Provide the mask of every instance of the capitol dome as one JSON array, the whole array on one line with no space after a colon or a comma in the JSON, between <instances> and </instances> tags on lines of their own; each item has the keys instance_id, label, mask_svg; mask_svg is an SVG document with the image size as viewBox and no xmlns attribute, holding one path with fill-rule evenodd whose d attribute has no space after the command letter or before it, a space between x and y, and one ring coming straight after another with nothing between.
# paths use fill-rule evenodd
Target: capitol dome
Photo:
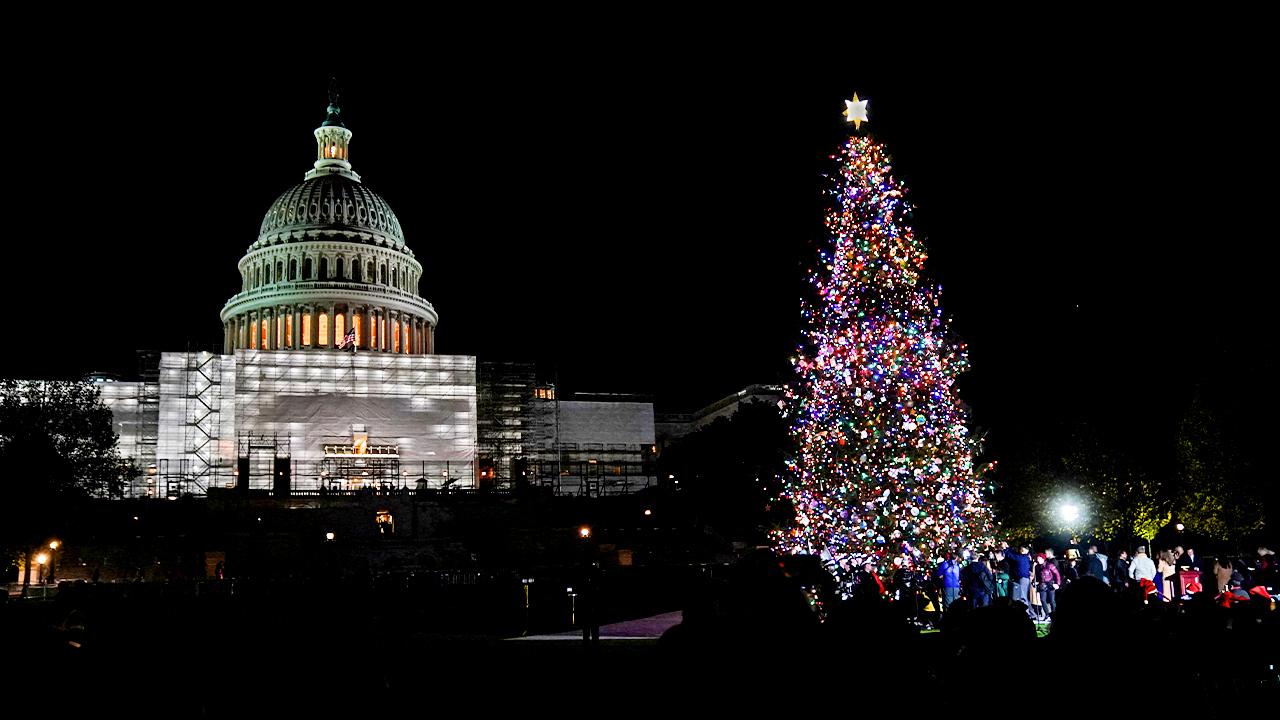
<instances>
[{"instance_id":1,"label":"capitol dome","mask_svg":"<svg viewBox=\"0 0 1280 720\"><path fill-rule=\"evenodd\" d=\"M368 244L396 247L412 254L404 245L403 233L397 218L385 200L360 182L344 174L329 174L305 180L281 194L264 217L255 247L320 235L337 235Z\"/></svg>"},{"instance_id":2,"label":"capitol dome","mask_svg":"<svg viewBox=\"0 0 1280 720\"><path fill-rule=\"evenodd\" d=\"M434 354L435 309L418 294L423 268L405 242L400 223L385 200L364 185L349 163L351 132L340 121L335 95L331 96L327 120L313 132L317 145L316 159L302 181L280 195L265 215L257 237L239 263L243 291L228 300L221 313L224 330L224 351L257 350L318 351L349 350L409 354Z\"/></svg>"}]
</instances>

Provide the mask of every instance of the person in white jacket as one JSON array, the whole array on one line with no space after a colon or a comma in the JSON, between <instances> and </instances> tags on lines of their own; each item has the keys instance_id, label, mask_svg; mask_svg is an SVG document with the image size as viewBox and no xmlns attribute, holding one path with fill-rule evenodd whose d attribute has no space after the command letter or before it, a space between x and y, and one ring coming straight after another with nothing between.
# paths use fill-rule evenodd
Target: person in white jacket
<instances>
[{"instance_id":1,"label":"person in white jacket","mask_svg":"<svg viewBox=\"0 0 1280 720\"><path fill-rule=\"evenodd\" d=\"M1132 560L1129 571L1129 574L1132 579L1139 581L1142 579L1153 580L1157 571L1154 563L1146 553L1146 546L1139 546Z\"/></svg>"}]
</instances>

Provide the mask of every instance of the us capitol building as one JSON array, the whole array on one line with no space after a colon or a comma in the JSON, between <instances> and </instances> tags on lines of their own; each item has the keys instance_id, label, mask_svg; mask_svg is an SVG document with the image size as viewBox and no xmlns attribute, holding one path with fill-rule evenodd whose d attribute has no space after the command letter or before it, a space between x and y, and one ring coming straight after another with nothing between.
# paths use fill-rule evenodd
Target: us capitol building
<instances>
[{"instance_id":1,"label":"us capitol building","mask_svg":"<svg viewBox=\"0 0 1280 720\"><path fill-rule=\"evenodd\" d=\"M652 404L631 398L558 399L553 386L539 385L529 365L478 362L475 357L435 354L436 309L419 294L423 268L409 248L395 213L351 168L351 132L342 123L335 95L331 95L327 118L315 131L316 159L302 181L281 194L267 211L256 238L238 264L242 291L228 300L220 313L224 331L222 352L162 352L149 357L137 382L111 382L100 376L102 399L113 411L121 456L133 456L145 471L125 492L128 497L175 497L205 494L211 487L269 491L278 496L383 488L464 489L521 482L551 487L556 493L597 495L628 492L653 483L651 455L656 451Z\"/></svg>"}]
</instances>

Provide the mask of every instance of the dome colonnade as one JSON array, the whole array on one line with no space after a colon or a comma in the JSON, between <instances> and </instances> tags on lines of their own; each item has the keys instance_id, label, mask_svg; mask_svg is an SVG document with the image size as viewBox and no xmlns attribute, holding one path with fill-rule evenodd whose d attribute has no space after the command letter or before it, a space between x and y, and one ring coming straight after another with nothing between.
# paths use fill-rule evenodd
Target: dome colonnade
<instances>
[{"instance_id":1,"label":"dome colonnade","mask_svg":"<svg viewBox=\"0 0 1280 720\"><path fill-rule=\"evenodd\" d=\"M405 244L399 222L386 202L363 184L348 162L351 132L340 123L336 99L332 97L327 120L314 133L317 143L317 160L302 182L282 194L266 214L257 239L239 263L243 290L227 302L220 316L224 325L224 352L247 349L308 351L336 349L350 330L354 330L358 349L405 354L434 354L434 332L438 317L433 307L417 294L423 268Z\"/></svg>"}]
</instances>

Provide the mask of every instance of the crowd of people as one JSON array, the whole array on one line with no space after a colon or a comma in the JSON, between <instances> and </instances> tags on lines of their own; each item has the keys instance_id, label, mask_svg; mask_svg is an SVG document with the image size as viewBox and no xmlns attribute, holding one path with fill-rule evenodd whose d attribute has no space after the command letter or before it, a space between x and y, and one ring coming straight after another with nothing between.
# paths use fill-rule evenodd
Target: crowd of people
<instances>
[{"instance_id":1,"label":"crowd of people","mask_svg":"<svg viewBox=\"0 0 1280 720\"><path fill-rule=\"evenodd\" d=\"M1059 591L1084 577L1096 578L1115 593L1140 593L1146 602L1183 602L1198 593L1207 592L1222 606L1256 596L1270 600L1280 589L1280 572L1274 551L1259 546L1256 556L1232 559L1225 556L1202 557L1192 548L1176 547L1159 551L1152 557L1145 546L1138 546L1132 556L1122 548L1113 560L1095 545L1089 545L1082 556L1074 549L1060 559L1053 547L1034 553L1029 545L1012 546L1002 541L999 546L985 551L966 551L946 554L927 574L898 565L886 583L870 563L864 565L851 592L855 594L884 596L897 601L914 600L915 616L921 625L931 625L957 601L971 608L985 607L1003 599L1022 607L1034 622L1049 624L1055 611ZM1197 579L1188 581L1179 572L1197 572Z\"/></svg>"}]
</instances>

